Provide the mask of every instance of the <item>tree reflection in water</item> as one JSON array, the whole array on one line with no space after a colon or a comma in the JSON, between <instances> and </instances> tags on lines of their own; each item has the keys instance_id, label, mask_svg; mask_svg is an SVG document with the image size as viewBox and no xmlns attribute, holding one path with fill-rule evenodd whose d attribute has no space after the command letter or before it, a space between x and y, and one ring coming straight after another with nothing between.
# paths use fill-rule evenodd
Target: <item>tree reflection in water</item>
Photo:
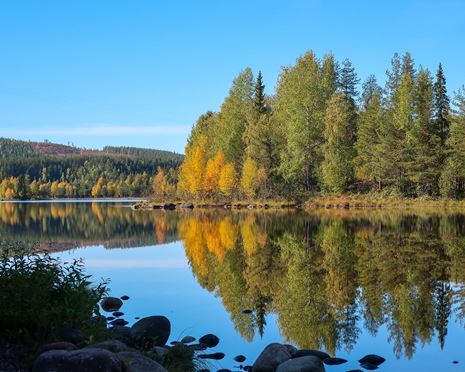
<instances>
[{"instance_id":1,"label":"tree reflection in water","mask_svg":"<svg viewBox=\"0 0 465 372\"><path fill-rule=\"evenodd\" d=\"M318 213L229 211L141 212L107 203L44 203L16 204L0 203L0 240L17 239L42 242L42 248L54 251L101 243L106 247L136 247L167 243L181 238L192 270L200 285L220 297L238 332L248 341L266 332L266 314L276 314L282 334L285 338L303 348L325 349L333 354L340 348L351 351L363 329L374 335L385 325L396 356L412 357L417 346L436 340L442 348L447 341L448 322L454 312L459 323L465 319L465 215L459 213L404 211L323 211ZM251 314L243 313L247 309L253 310Z\"/></svg>"}]
</instances>

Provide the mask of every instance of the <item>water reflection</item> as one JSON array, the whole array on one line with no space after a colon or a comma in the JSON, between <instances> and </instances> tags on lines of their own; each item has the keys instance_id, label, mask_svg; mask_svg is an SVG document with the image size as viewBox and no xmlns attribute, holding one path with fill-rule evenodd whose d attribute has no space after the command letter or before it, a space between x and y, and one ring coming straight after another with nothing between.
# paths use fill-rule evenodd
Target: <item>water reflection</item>
<instances>
[{"instance_id":1,"label":"water reflection","mask_svg":"<svg viewBox=\"0 0 465 372\"><path fill-rule=\"evenodd\" d=\"M313 214L293 213L207 211L203 212L134 212L127 208L103 203L83 205L69 204L0 204L0 231L2 238L36 240L44 242L43 246L57 250L98 243L111 247L131 247L157 244L181 239L192 271L200 285L220 297L237 331L248 341L265 333L267 314L275 314L283 337L300 347L324 349L332 353L341 350L351 351L364 331L376 335L383 325L388 329L389 342L397 356L412 357L417 347L436 341L442 348L446 342L451 319L462 322L465 316L465 216L459 213L401 212L349 212Z\"/></svg>"}]
</instances>

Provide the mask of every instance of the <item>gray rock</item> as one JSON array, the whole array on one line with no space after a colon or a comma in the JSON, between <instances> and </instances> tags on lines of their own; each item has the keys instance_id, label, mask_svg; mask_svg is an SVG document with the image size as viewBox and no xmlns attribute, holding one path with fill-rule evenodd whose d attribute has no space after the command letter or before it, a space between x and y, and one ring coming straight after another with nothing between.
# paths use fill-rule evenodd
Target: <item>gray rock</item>
<instances>
[{"instance_id":1,"label":"gray rock","mask_svg":"<svg viewBox=\"0 0 465 372\"><path fill-rule=\"evenodd\" d=\"M218 337L212 334L207 334L199 338L199 343L203 344L210 348L217 346L219 342L220 341Z\"/></svg>"},{"instance_id":2,"label":"gray rock","mask_svg":"<svg viewBox=\"0 0 465 372\"><path fill-rule=\"evenodd\" d=\"M35 372L79 372L88 371L111 372L123 372L123 364L119 358L114 354L106 350L100 349L82 349L80 350L71 351L59 350L51 350L43 353L35 360L32 371Z\"/></svg>"},{"instance_id":3,"label":"gray rock","mask_svg":"<svg viewBox=\"0 0 465 372\"><path fill-rule=\"evenodd\" d=\"M108 330L113 336L115 338L122 341L127 340L131 338L131 328L127 326L114 326L108 329Z\"/></svg>"},{"instance_id":4,"label":"gray rock","mask_svg":"<svg viewBox=\"0 0 465 372\"><path fill-rule=\"evenodd\" d=\"M292 357L298 350L295 346L288 344L284 344L284 345L288 350Z\"/></svg>"},{"instance_id":5,"label":"gray rock","mask_svg":"<svg viewBox=\"0 0 465 372\"><path fill-rule=\"evenodd\" d=\"M77 350L77 346L72 343L68 342L56 342L52 343L49 343L44 345L39 348L37 354L41 354L48 351L53 350L64 350L68 351Z\"/></svg>"},{"instance_id":6,"label":"gray rock","mask_svg":"<svg viewBox=\"0 0 465 372\"><path fill-rule=\"evenodd\" d=\"M278 366L291 358L291 355L288 350L284 345L277 343L271 343L263 350L256 360L253 365L253 372L274 372Z\"/></svg>"},{"instance_id":7,"label":"gray rock","mask_svg":"<svg viewBox=\"0 0 465 372\"><path fill-rule=\"evenodd\" d=\"M186 336L182 338L180 342L184 344L187 344L195 341L196 339L195 337L191 336Z\"/></svg>"},{"instance_id":8,"label":"gray rock","mask_svg":"<svg viewBox=\"0 0 465 372\"><path fill-rule=\"evenodd\" d=\"M168 349L164 347L159 346L155 346L153 349L153 351L158 357L162 358L168 353Z\"/></svg>"},{"instance_id":9,"label":"gray rock","mask_svg":"<svg viewBox=\"0 0 465 372\"><path fill-rule=\"evenodd\" d=\"M100 304L103 310L107 312L111 312L118 311L121 307L123 305L123 301L121 299L114 297L103 297L100 302Z\"/></svg>"},{"instance_id":10,"label":"gray rock","mask_svg":"<svg viewBox=\"0 0 465 372\"><path fill-rule=\"evenodd\" d=\"M120 311L116 311L111 314L115 317L120 317L124 315L124 313Z\"/></svg>"},{"instance_id":11,"label":"gray rock","mask_svg":"<svg viewBox=\"0 0 465 372\"><path fill-rule=\"evenodd\" d=\"M294 353L292 353L292 358L298 358L304 356L316 356L320 358L322 360L326 360L324 359L330 358L330 355L322 351L309 349L300 349L302 350L298 350Z\"/></svg>"},{"instance_id":12,"label":"gray rock","mask_svg":"<svg viewBox=\"0 0 465 372\"><path fill-rule=\"evenodd\" d=\"M62 337L63 341L69 342L74 344L78 344L87 340L87 337L81 330L72 328L69 328L62 331Z\"/></svg>"},{"instance_id":13,"label":"gray rock","mask_svg":"<svg viewBox=\"0 0 465 372\"><path fill-rule=\"evenodd\" d=\"M153 360L140 354L136 352L120 352L116 354L123 363L125 372L168 372L165 368Z\"/></svg>"},{"instance_id":14,"label":"gray rock","mask_svg":"<svg viewBox=\"0 0 465 372\"><path fill-rule=\"evenodd\" d=\"M131 336L140 342L149 343L155 346L163 346L167 341L170 335L171 327L170 321L166 317L162 316L151 316L140 319L132 325L131 330Z\"/></svg>"},{"instance_id":15,"label":"gray rock","mask_svg":"<svg viewBox=\"0 0 465 372\"><path fill-rule=\"evenodd\" d=\"M128 346L124 343L118 340L109 340L102 342L98 343L87 346L85 349L102 349L107 350L114 353L117 352L128 351L130 350Z\"/></svg>"},{"instance_id":16,"label":"gray rock","mask_svg":"<svg viewBox=\"0 0 465 372\"><path fill-rule=\"evenodd\" d=\"M325 372L325 369L321 360L321 359L315 356L304 356L298 358L290 359L279 365L275 372Z\"/></svg>"}]
</instances>

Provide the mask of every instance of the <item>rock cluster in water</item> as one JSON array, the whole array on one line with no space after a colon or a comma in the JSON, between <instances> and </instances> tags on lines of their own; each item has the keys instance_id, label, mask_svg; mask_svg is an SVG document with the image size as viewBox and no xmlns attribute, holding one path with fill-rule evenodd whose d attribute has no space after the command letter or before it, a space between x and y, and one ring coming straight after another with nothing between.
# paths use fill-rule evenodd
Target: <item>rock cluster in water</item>
<instances>
[{"instance_id":1,"label":"rock cluster in water","mask_svg":"<svg viewBox=\"0 0 465 372\"><path fill-rule=\"evenodd\" d=\"M216 347L221 340L215 334L207 334L197 339L192 336L185 336L179 341L171 341L172 346L166 345L171 334L171 323L166 317L159 315L144 317L135 322L131 327L127 326L128 322L121 318L125 314L119 310L123 304L120 298L106 297L101 300L100 305L104 311L112 313L112 317L98 316L94 317L95 322L104 322L112 325L108 329L111 339L101 342L89 344L86 335L78 329L66 329L62 335L62 341L43 345L37 352L37 357L33 366L33 372L44 372L48 371L63 372L101 371L116 372L164 372L168 370L161 364L171 347L189 350L189 355L208 361L222 360L226 355L221 352L207 352L207 349ZM325 372L325 365L331 366L346 363L345 359L334 357L323 351L307 349L298 349L289 344L270 343L260 354L252 365L242 365L246 360L245 355L237 355L232 359L240 365L234 366L236 370L259 372ZM386 360L382 357L370 353L359 360L360 367L367 370L374 370ZM217 372L230 372L230 369L217 369ZM207 367L198 371L211 372ZM144 349L144 355L137 350ZM125 300L130 298L126 296L121 296Z\"/></svg>"}]
</instances>

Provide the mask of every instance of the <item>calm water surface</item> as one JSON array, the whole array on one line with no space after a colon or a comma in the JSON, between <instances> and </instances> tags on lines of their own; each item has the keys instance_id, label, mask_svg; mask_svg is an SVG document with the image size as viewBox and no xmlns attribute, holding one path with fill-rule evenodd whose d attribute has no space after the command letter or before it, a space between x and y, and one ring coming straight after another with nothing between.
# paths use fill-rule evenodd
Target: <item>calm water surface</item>
<instances>
[{"instance_id":1,"label":"calm water surface","mask_svg":"<svg viewBox=\"0 0 465 372\"><path fill-rule=\"evenodd\" d=\"M273 212L155 212L132 211L125 202L82 203L0 203L0 234L2 240L20 240L29 243L40 242L40 247L66 260L83 257L88 272L96 279L109 277L111 293L117 296L128 295L132 298L124 304L125 319L133 324L135 316L166 315L172 322L172 341L187 335L199 336L212 332L222 339L216 350L227 354L224 360L212 363L213 368L234 368L232 357L243 353L251 364L266 344L274 341L291 343L301 348L317 348L350 360L345 365L325 367L327 371L343 371L359 368L356 360L368 353L376 353L388 359L379 369L386 371L461 371L465 369L465 215L457 212L419 211L362 212L336 211L313 214ZM243 314L247 308L253 314Z\"/></svg>"}]
</instances>

